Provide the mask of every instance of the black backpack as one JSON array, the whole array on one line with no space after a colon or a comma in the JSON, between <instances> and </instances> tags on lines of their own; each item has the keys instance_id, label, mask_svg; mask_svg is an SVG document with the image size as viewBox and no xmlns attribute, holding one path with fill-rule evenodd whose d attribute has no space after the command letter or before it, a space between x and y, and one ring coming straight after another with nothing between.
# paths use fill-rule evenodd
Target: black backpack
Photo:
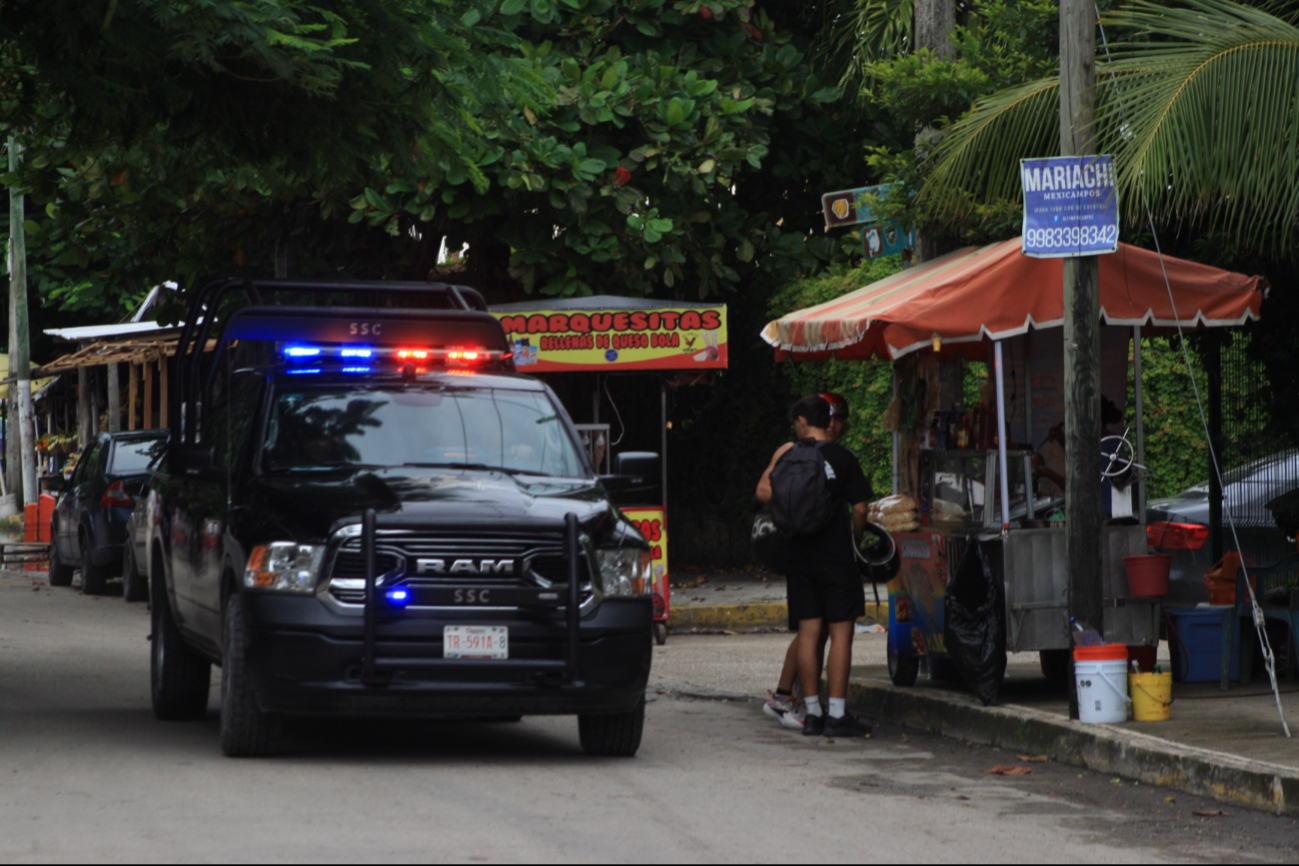
<instances>
[{"instance_id":1,"label":"black backpack","mask_svg":"<svg viewBox=\"0 0 1299 866\"><path fill-rule=\"evenodd\" d=\"M823 441L803 440L797 442L781 458L771 472L770 481L772 489L771 506L771 518L779 530L792 536L805 536L815 534L829 525L839 504L831 490L821 446L830 443Z\"/></svg>"}]
</instances>

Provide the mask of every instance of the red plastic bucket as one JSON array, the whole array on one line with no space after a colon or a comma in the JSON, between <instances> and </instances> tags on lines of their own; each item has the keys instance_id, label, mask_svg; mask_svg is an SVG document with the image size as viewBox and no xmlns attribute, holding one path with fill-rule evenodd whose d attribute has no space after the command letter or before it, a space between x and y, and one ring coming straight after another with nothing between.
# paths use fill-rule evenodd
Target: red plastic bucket
<instances>
[{"instance_id":1,"label":"red plastic bucket","mask_svg":"<svg viewBox=\"0 0 1299 866\"><path fill-rule=\"evenodd\" d=\"M1131 597L1157 597L1166 596L1168 592L1171 561L1171 554L1147 554L1141 555L1124 556L1123 559L1128 579Z\"/></svg>"}]
</instances>

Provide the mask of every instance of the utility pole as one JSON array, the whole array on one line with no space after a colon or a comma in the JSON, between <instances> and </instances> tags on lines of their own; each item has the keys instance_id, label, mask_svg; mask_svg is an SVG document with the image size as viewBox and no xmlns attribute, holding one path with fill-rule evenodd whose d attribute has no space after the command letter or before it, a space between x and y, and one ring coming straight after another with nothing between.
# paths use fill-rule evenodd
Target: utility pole
<instances>
[{"instance_id":1,"label":"utility pole","mask_svg":"<svg viewBox=\"0 0 1299 866\"><path fill-rule=\"evenodd\" d=\"M954 0L915 0L913 27L914 44L917 49L928 49L936 59L949 60L955 55L951 35L956 25ZM951 250L951 243L940 235L917 232L916 243L917 262L929 261ZM923 157L927 156L931 145L937 143L935 129L927 126L917 134L915 142L917 151Z\"/></svg>"},{"instance_id":2,"label":"utility pole","mask_svg":"<svg viewBox=\"0 0 1299 866\"><path fill-rule=\"evenodd\" d=\"M1101 562L1101 450L1099 342L1099 259L1095 256L1063 258L1066 485L1065 495L1068 604L1071 615L1104 633ZM1062 156L1083 156L1095 153L1094 108L1096 15L1093 0L1060 0L1060 147ZM1076 693L1072 693L1071 714L1076 717Z\"/></svg>"},{"instance_id":3,"label":"utility pole","mask_svg":"<svg viewBox=\"0 0 1299 866\"><path fill-rule=\"evenodd\" d=\"M24 224L24 195L20 187L10 187L10 241L9 258L10 280L10 306L9 376L16 381L16 388L11 385L10 418L14 417L13 407L16 401L18 423L15 429L11 424L9 436L16 434L21 470L21 499L23 504L36 502L38 496L35 449L34 413L32 402ZM9 172L15 174L21 163L20 148L13 134L8 137ZM12 400L16 389L17 399Z\"/></svg>"}]
</instances>

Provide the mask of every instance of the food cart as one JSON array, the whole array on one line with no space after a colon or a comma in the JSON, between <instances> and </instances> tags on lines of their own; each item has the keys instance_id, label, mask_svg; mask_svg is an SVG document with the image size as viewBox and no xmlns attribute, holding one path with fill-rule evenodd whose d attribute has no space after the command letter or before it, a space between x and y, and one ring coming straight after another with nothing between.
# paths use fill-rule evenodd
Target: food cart
<instances>
[{"instance_id":1,"label":"food cart","mask_svg":"<svg viewBox=\"0 0 1299 866\"><path fill-rule=\"evenodd\" d=\"M665 643L671 604L668 561L667 472L668 391L683 385L710 383L715 373L728 367L726 305L659 301L609 296L492 306L513 346L517 370L539 376L554 387L573 419L590 419L576 425L592 464L601 475L638 475L656 459L659 475L635 486L611 491L611 495L651 544L656 641ZM647 376L655 382L659 394L658 435L647 429L631 431L620 423L617 438L612 423L601 421L603 407L619 413L608 386L608 377ZM646 450L618 449L628 436Z\"/></svg>"},{"instance_id":2,"label":"food cart","mask_svg":"<svg viewBox=\"0 0 1299 866\"><path fill-rule=\"evenodd\" d=\"M1003 591L1007 651L1040 651L1044 674L1062 676L1070 644L1063 491L1033 471L1035 460L1063 471L1063 450L1054 446L1052 429L1063 422L1064 388L1062 265L1058 259L1025 258L1016 239L979 248L963 249L770 323L762 334L781 360L890 358L893 362L895 403L887 414L892 428L892 499L882 516L893 533L901 563L889 586L888 660L895 684L913 684L922 664L931 678L952 674L944 640L944 595L969 544L979 543ZM1157 254L1122 243L1118 252L1100 257L1101 348L1101 401L1112 422L1103 441L1106 507L1100 550L1106 640L1153 648L1159 640L1160 598L1132 597L1121 557L1146 553L1141 362L1141 336L1168 332L1180 322L1184 329L1237 326L1258 316L1265 289L1263 280L1165 256L1164 260L1172 301ZM975 364L984 364L989 379L978 381Z\"/></svg>"}]
</instances>

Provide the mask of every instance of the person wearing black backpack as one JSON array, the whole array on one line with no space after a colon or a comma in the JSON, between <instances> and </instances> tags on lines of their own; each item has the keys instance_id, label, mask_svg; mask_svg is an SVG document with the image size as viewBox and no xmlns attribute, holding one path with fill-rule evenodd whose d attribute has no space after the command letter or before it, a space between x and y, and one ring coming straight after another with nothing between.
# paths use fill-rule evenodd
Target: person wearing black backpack
<instances>
[{"instance_id":1,"label":"person wearing black backpack","mask_svg":"<svg viewBox=\"0 0 1299 866\"><path fill-rule=\"evenodd\" d=\"M853 452L829 440L830 404L818 394L800 398L791 411L797 440L777 456L769 474L769 488L760 485L759 498L770 503L776 527L791 536L791 565L786 579L790 621L798 624L798 666L806 716L802 726L805 735L866 736L872 729L849 714L845 706L855 620L865 615L865 591L855 560L854 546L866 525L871 488ZM826 670L829 688L828 720L819 701L819 639L823 625L828 626L830 649Z\"/></svg>"},{"instance_id":2,"label":"person wearing black backpack","mask_svg":"<svg viewBox=\"0 0 1299 866\"><path fill-rule=\"evenodd\" d=\"M798 676L798 620L791 618L789 630L795 634L787 650L775 690L769 690L769 699L763 706L764 713L788 727L802 731L806 715L801 702L792 692ZM838 442L847 428L850 413L848 402L843 395L832 392L822 392L820 396L828 402L830 409L830 420L827 432L830 442ZM756 496L762 502L769 503L771 496L770 475L778 461L795 444L789 441L777 449L757 485ZM826 645L829 635L824 625L819 635L816 656L818 667L816 679L819 683Z\"/></svg>"}]
</instances>

